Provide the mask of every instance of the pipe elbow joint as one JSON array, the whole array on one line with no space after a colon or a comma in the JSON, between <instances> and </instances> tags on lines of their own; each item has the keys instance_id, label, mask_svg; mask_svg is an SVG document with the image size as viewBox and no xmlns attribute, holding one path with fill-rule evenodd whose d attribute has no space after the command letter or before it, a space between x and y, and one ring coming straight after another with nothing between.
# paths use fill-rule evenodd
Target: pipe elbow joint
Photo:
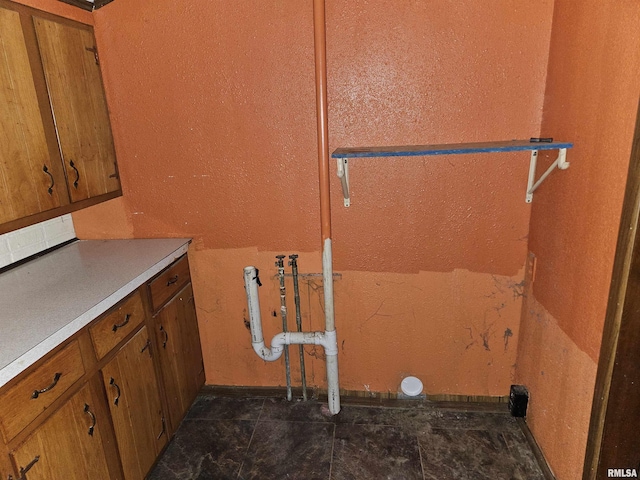
<instances>
[{"instance_id":1,"label":"pipe elbow joint","mask_svg":"<svg viewBox=\"0 0 640 480\"><path fill-rule=\"evenodd\" d=\"M271 362L279 359L283 351L283 347L276 345L271 348L267 348L264 343L264 341L260 342L252 343L253 348L257 355L265 361Z\"/></svg>"}]
</instances>

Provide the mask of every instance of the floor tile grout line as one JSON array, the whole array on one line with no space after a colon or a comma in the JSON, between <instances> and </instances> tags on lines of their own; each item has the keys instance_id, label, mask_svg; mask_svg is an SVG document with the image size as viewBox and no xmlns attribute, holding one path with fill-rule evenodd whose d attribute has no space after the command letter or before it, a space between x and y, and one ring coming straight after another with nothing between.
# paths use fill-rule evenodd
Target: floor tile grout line
<instances>
[{"instance_id":1,"label":"floor tile grout line","mask_svg":"<svg viewBox=\"0 0 640 480\"><path fill-rule=\"evenodd\" d=\"M262 403L258 417L255 424L248 444L244 454L242 462L238 471L237 477L235 478L241 478L240 476L250 447L253 439L261 417L264 407L265 401L266 403L266 398L265 398Z\"/></svg>"},{"instance_id":2,"label":"floor tile grout line","mask_svg":"<svg viewBox=\"0 0 640 480\"><path fill-rule=\"evenodd\" d=\"M330 462L329 475L328 480L331 480L332 475L332 471L334 456L335 443L336 429L337 426L336 423L333 423L333 427L332 444L331 449Z\"/></svg>"},{"instance_id":3,"label":"floor tile grout line","mask_svg":"<svg viewBox=\"0 0 640 480\"><path fill-rule=\"evenodd\" d=\"M423 480L425 480L426 479L425 474L424 464L423 463L421 447L419 437L418 435L415 436L419 455L421 468L422 476Z\"/></svg>"},{"instance_id":4,"label":"floor tile grout line","mask_svg":"<svg viewBox=\"0 0 640 480\"><path fill-rule=\"evenodd\" d=\"M273 418L264 418L266 419L261 419L262 423L274 423L278 422L297 423L312 424L331 425L335 425L335 422L314 421L312 420L308 421L304 420L296 420Z\"/></svg>"}]
</instances>

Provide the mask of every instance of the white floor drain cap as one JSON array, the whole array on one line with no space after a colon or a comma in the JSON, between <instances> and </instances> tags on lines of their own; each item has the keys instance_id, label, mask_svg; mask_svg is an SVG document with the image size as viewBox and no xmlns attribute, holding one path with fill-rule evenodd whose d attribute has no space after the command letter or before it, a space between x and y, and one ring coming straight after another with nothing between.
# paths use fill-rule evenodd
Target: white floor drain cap
<instances>
[{"instance_id":1,"label":"white floor drain cap","mask_svg":"<svg viewBox=\"0 0 640 480\"><path fill-rule=\"evenodd\" d=\"M421 381L416 377L412 376L408 376L403 379L401 383L401 389L404 394L408 396L417 396L421 394L423 389L423 385Z\"/></svg>"}]
</instances>

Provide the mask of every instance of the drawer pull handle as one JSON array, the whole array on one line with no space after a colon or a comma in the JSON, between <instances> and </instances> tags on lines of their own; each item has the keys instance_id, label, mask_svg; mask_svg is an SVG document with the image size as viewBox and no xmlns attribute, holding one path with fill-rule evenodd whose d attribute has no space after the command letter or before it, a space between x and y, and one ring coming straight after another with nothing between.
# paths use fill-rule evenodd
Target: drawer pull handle
<instances>
[{"instance_id":1,"label":"drawer pull handle","mask_svg":"<svg viewBox=\"0 0 640 480\"><path fill-rule=\"evenodd\" d=\"M92 423L88 430L88 435L93 436L94 431L96 424L96 416L92 413L88 404L85 404L84 408L84 412L88 414L90 416Z\"/></svg>"},{"instance_id":2,"label":"drawer pull handle","mask_svg":"<svg viewBox=\"0 0 640 480\"><path fill-rule=\"evenodd\" d=\"M167 283L167 287L172 285L176 283L178 280L179 276L176 274L169 279Z\"/></svg>"},{"instance_id":3,"label":"drawer pull handle","mask_svg":"<svg viewBox=\"0 0 640 480\"><path fill-rule=\"evenodd\" d=\"M47 392L54 388L57 384L62 375L63 374L58 372L54 374L53 382L48 386L40 390L34 390L31 397L32 399L36 399L40 396L39 395Z\"/></svg>"},{"instance_id":4,"label":"drawer pull handle","mask_svg":"<svg viewBox=\"0 0 640 480\"><path fill-rule=\"evenodd\" d=\"M109 382L111 386L115 387L117 391L117 395L114 399L113 401L114 405L118 406L120 395L121 397L121 393L120 388L115 381L116 380L112 377L111 377Z\"/></svg>"},{"instance_id":5,"label":"drawer pull handle","mask_svg":"<svg viewBox=\"0 0 640 480\"><path fill-rule=\"evenodd\" d=\"M146 343L140 351L140 353L142 353L146 350L149 349L149 355L152 356L151 353L151 349L150 351L151 344L150 339L147 339Z\"/></svg>"},{"instance_id":6,"label":"drawer pull handle","mask_svg":"<svg viewBox=\"0 0 640 480\"><path fill-rule=\"evenodd\" d=\"M24 479L26 480L25 477L26 473L39 461L40 457L38 454L26 467L20 467L19 474L20 472L20 479Z\"/></svg>"},{"instance_id":7,"label":"drawer pull handle","mask_svg":"<svg viewBox=\"0 0 640 480\"><path fill-rule=\"evenodd\" d=\"M164 334L164 338L165 337L162 345L163 349L166 349L166 346L169 338L168 335L167 331L164 329L162 325L160 327L160 331Z\"/></svg>"},{"instance_id":8,"label":"drawer pull handle","mask_svg":"<svg viewBox=\"0 0 640 480\"><path fill-rule=\"evenodd\" d=\"M69 164L70 164L71 168L75 171L76 175L76 178L74 182L73 183L74 188L78 189L78 185L80 176L79 172L74 163L72 159Z\"/></svg>"},{"instance_id":9,"label":"drawer pull handle","mask_svg":"<svg viewBox=\"0 0 640 480\"><path fill-rule=\"evenodd\" d=\"M131 317L131 316L132 315L127 313L124 320L121 324L114 324L112 330L114 332L116 332L118 329L123 327L128 324Z\"/></svg>"},{"instance_id":10,"label":"drawer pull handle","mask_svg":"<svg viewBox=\"0 0 640 480\"><path fill-rule=\"evenodd\" d=\"M162 423L162 430L158 436L157 435L157 440L158 440L165 434L166 428L166 424L164 416L163 415L161 419Z\"/></svg>"},{"instance_id":11,"label":"drawer pull handle","mask_svg":"<svg viewBox=\"0 0 640 480\"><path fill-rule=\"evenodd\" d=\"M43 167L43 172L50 177L51 185L49 186L47 191L49 195L52 195L53 191L53 188L55 184L53 176L49 171L47 166L45 164Z\"/></svg>"}]
</instances>

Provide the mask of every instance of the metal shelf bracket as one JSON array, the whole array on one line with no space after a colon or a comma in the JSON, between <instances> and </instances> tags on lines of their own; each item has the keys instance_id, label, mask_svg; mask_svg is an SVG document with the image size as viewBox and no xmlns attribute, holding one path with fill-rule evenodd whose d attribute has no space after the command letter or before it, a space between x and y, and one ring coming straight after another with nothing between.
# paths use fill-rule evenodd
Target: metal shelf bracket
<instances>
[{"instance_id":1,"label":"metal shelf bracket","mask_svg":"<svg viewBox=\"0 0 640 480\"><path fill-rule=\"evenodd\" d=\"M566 161L566 154L567 148L560 148L557 159L554 162L541 176L536 182L535 177L537 162L538 150L532 150L531 154L529 174L526 195L525 199L527 203L531 203L533 199L533 193L540 185L551 173L556 167L561 170L565 170L569 167L570 163Z\"/></svg>"},{"instance_id":2,"label":"metal shelf bracket","mask_svg":"<svg viewBox=\"0 0 640 480\"><path fill-rule=\"evenodd\" d=\"M337 158L337 176L340 178L344 200L344 206L349 208L350 204L349 176L348 163L348 158Z\"/></svg>"}]
</instances>

